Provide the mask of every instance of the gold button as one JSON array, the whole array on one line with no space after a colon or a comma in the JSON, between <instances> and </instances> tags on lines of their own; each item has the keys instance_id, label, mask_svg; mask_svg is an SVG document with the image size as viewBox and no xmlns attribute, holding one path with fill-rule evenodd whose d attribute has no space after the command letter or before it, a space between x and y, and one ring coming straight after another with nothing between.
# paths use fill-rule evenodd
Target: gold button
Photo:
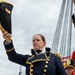
<instances>
[{"instance_id":1,"label":"gold button","mask_svg":"<svg viewBox=\"0 0 75 75\"><path fill-rule=\"evenodd\" d=\"M49 65L45 65L45 68L49 67L47 66Z\"/></svg>"},{"instance_id":2,"label":"gold button","mask_svg":"<svg viewBox=\"0 0 75 75\"><path fill-rule=\"evenodd\" d=\"M30 66L33 67L33 65Z\"/></svg>"},{"instance_id":3,"label":"gold button","mask_svg":"<svg viewBox=\"0 0 75 75\"><path fill-rule=\"evenodd\" d=\"M44 72L46 72L46 69L44 69Z\"/></svg>"},{"instance_id":4,"label":"gold button","mask_svg":"<svg viewBox=\"0 0 75 75\"><path fill-rule=\"evenodd\" d=\"M48 63L48 61L45 62Z\"/></svg>"},{"instance_id":5,"label":"gold button","mask_svg":"<svg viewBox=\"0 0 75 75\"><path fill-rule=\"evenodd\" d=\"M29 74L32 75L34 74Z\"/></svg>"},{"instance_id":6,"label":"gold button","mask_svg":"<svg viewBox=\"0 0 75 75\"><path fill-rule=\"evenodd\" d=\"M34 69L31 69L31 73L33 70Z\"/></svg>"}]
</instances>

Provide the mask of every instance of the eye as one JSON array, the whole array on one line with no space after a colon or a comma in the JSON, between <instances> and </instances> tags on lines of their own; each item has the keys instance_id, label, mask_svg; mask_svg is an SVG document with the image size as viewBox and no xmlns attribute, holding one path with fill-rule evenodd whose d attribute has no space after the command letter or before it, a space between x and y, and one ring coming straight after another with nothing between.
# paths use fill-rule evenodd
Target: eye
<instances>
[{"instance_id":1,"label":"eye","mask_svg":"<svg viewBox=\"0 0 75 75\"><path fill-rule=\"evenodd\" d=\"M32 41L35 42L35 40Z\"/></svg>"},{"instance_id":2,"label":"eye","mask_svg":"<svg viewBox=\"0 0 75 75\"><path fill-rule=\"evenodd\" d=\"M38 39L36 39L36 41L41 41Z\"/></svg>"},{"instance_id":3,"label":"eye","mask_svg":"<svg viewBox=\"0 0 75 75\"><path fill-rule=\"evenodd\" d=\"M34 40L33 41L33 42L37 41L41 41L38 39Z\"/></svg>"}]
</instances>

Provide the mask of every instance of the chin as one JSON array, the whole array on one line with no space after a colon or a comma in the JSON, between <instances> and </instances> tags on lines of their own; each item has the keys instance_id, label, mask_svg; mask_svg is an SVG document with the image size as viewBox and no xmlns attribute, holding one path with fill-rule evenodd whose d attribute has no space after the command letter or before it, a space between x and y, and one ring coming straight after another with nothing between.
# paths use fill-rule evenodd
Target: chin
<instances>
[{"instance_id":1,"label":"chin","mask_svg":"<svg viewBox=\"0 0 75 75\"><path fill-rule=\"evenodd\" d=\"M41 50L38 48L34 48L34 50Z\"/></svg>"},{"instance_id":2,"label":"chin","mask_svg":"<svg viewBox=\"0 0 75 75\"><path fill-rule=\"evenodd\" d=\"M33 49L36 50L40 50L38 49Z\"/></svg>"}]
</instances>

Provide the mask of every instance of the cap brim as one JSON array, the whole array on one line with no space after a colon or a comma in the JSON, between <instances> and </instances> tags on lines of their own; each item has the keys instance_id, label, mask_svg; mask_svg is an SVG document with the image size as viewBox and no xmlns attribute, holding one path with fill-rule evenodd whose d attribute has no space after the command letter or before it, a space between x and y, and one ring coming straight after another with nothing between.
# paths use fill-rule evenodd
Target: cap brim
<instances>
[{"instance_id":1,"label":"cap brim","mask_svg":"<svg viewBox=\"0 0 75 75\"><path fill-rule=\"evenodd\" d=\"M70 65L69 65L65 67L65 69L70 68L74 68L74 66Z\"/></svg>"}]
</instances>

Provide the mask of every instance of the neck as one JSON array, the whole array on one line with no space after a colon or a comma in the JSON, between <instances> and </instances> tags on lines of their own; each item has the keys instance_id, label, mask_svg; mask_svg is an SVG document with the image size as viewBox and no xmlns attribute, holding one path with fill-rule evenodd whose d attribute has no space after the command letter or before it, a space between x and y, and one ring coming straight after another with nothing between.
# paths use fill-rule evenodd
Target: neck
<instances>
[{"instance_id":1,"label":"neck","mask_svg":"<svg viewBox=\"0 0 75 75\"><path fill-rule=\"evenodd\" d=\"M39 54L42 50L37 50L35 51Z\"/></svg>"}]
</instances>

